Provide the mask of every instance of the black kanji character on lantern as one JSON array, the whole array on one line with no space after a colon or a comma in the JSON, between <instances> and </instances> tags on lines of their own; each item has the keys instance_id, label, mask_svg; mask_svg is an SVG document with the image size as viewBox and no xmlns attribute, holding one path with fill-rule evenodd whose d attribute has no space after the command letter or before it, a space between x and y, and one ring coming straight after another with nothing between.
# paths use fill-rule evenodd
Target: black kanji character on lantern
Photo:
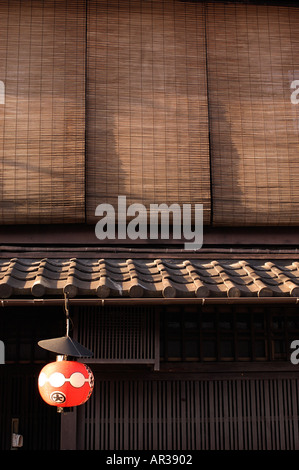
<instances>
[{"instance_id":1,"label":"black kanji character on lantern","mask_svg":"<svg viewBox=\"0 0 299 470\"><path fill-rule=\"evenodd\" d=\"M63 393L56 391L52 393L50 397L52 401L54 401L56 403L60 403L60 404L65 402L66 398L66 397Z\"/></svg>"}]
</instances>

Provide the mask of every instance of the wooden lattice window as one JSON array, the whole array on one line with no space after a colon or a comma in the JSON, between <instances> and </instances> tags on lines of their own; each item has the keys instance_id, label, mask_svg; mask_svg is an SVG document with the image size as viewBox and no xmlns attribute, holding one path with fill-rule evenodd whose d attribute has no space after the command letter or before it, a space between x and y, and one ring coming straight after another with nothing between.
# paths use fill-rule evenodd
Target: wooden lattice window
<instances>
[{"instance_id":1,"label":"wooden lattice window","mask_svg":"<svg viewBox=\"0 0 299 470\"><path fill-rule=\"evenodd\" d=\"M63 309L43 306L41 309L37 307L29 308L24 307L20 308L12 308L2 309L0 320L0 339L4 342L5 348L5 364L43 364L55 359L55 353L52 353L38 346L38 341L49 338L63 336L65 327L65 319Z\"/></svg>"},{"instance_id":2,"label":"wooden lattice window","mask_svg":"<svg viewBox=\"0 0 299 470\"><path fill-rule=\"evenodd\" d=\"M74 335L77 340L93 352L93 358L88 360L88 362L101 363L112 363L117 364L121 363L130 364L152 364L156 370L159 366L159 326L157 314L152 308L138 308L114 307L102 309L95 307L83 307L78 309L76 314Z\"/></svg>"},{"instance_id":3,"label":"wooden lattice window","mask_svg":"<svg viewBox=\"0 0 299 470\"><path fill-rule=\"evenodd\" d=\"M200 310L196 307L187 307L183 309L176 307L168 307L165 313L161 314L161 360L170 361L266 361L289 360L290 354L290 344L295 339L299 339L299 318L296 309L280 307L257 307L253 309L247 306L240 306L236 307L222 306L210 306Z\"/></svg>"}]
</instances>

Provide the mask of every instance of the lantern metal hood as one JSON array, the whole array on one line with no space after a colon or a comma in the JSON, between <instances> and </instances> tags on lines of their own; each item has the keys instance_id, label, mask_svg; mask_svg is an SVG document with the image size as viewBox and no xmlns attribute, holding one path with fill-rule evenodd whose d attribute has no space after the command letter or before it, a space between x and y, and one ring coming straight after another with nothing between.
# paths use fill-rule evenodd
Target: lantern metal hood
<instances>
[{"instance_id":1,"label":"lantern metal hood","mask_svg":"<svg viewBox=\"0 0 299 470\"><path fill-rule=\"evenodd\" d=\"M38 344L42 348L60 355L70 356L82 358L83 357L92 357L93 353L79 343L74 340L67 335L62 337L39 341Z\"/></svg>"},{"instance_id":2,"label":"lantern metal hood","mask_svg":"<svg viewBox=\"0 0 299 470\"><path fill-rule=\"evenodd\" d=\"M39 341L38 345L42 348L60 355L78 357L80 358L85 357L92 357L93 353L82 345L73 339L69 335L69 328L70 320L68 304L68 298L65 293L65 303L66 325L66 335L62 337L55 338L44 340Z\"/></svg>"}]
</instances>

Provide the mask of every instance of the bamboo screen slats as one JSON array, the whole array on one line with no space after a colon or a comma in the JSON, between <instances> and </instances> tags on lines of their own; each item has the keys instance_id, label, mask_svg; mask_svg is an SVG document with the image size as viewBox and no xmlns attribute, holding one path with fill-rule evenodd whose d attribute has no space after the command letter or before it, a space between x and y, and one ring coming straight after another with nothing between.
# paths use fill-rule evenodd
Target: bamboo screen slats
<instances>
[{"instance_id":1,"label":"bamboo screen slats","mask_svg":"<svg viewBox=\"0 0 299 470\"><path fill-rule=\"evenodd\" d=\"M297 55L299 48L299 8L232 3L184 2L177 0L87 0L42 1L0 0L0 224L29 223L96 222L95 209L101 203L111 203L117 210L117 196L127 196L127 204L142 203L148 208L150 203L204 204L204 224L227 225L299 225L299 164L298 153L299 105L291 102L294 83L299 83L299 65Z\"/></svg>"},{"instance_id":2,"label":"bamboo screen slats","mask_svg":"<svg viewBox=\"0 0 299 470\"><path fill-rule=\"evenodd\" d=\"M223 225L272 225L299 224L299 106L291 103L292 81L299 78L299 9L274 6L266 6L231 4L219 4L215 2L207 5L207 51L209 104L211 132L211 148L213 211L213 223Z\"/></svg>"},{"instance_id":3,"label":"bamboo screen slats","mask_svg":"<svg viewBox=\"0 0 299 470\"><path fill-rule=\"evenodd\" d=\"M0 104L0 224L80 222L84 220L85 203L84 199L85 137L85 31L86 21L84 0L46 0L42 1L2 0L0 4L0 80L5 84L5 104Z\"/></svg>"},{"instance_id":4,"label":"bamboo screen slats","mask_svg":"<svg viewBox=\"0 0 299 470\"><path fill-rule=\"evenodd\" d=\"M157 0L149 2L137 0L89 0L88 5L88 50L87 115L87 222L95 222L95 208L102 203L110 203L117 210L117 196L122 195L127 196L127 205L140 202L148 208L151 203L204 204L204 223L210 222L210 185L206 80L205 33L203 7L201 3L186 3L170 0Z\"/></svg>"}]
</instances>

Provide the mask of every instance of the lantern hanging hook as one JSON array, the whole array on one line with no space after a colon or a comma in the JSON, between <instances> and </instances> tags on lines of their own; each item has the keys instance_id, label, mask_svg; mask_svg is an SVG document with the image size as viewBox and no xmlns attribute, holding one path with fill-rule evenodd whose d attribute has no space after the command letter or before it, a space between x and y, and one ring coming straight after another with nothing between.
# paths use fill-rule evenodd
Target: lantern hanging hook
<instances>
[{"instance_id":1,"label":"lantern hanging hook","mask_svg":"<svg viewBox=\"0 0 299 470\"><path fill-rule=\"evenodd\" d=\"M60 355L66 356L83 357L92 357L93 353L89 350L73 339L69 337L70 329L70 325L71 319L69 313L69 299L67 293L64 293L64 303L66 319L66 335L62 337L49 339L50 340L42 340L38 342L39 346L50 351L58 353Z\"/></svg>"},{"instance_id":2,"label":"lantern hanging hook","mask_svg":"<svg viewBox=\"0 0 299 470\"><path fill-rule=\"evenodd\" d=\"M66 336L69 336L69 326L70 322L69 309L69 300L67 294L68 293L64 293L65 303L64 307L65 305L66 322Z\"/></svg>"}]
</instances>

